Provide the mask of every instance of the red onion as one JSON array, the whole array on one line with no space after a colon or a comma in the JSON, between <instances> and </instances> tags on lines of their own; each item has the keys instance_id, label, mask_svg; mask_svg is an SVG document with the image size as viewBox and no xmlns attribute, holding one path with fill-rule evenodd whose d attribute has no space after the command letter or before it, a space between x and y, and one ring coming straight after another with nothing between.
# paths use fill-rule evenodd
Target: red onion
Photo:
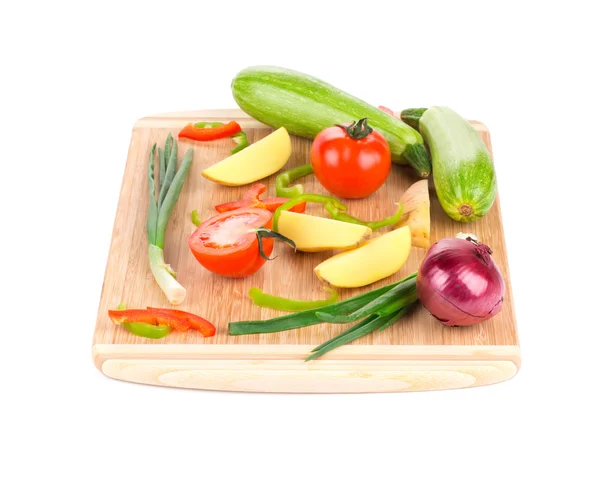
<instances>
[{"instance_id":1,"label":"red onion","mask_svg":"<svg viewBox=\"0 0 600 487\"><path fill-rule=\"evenodd\" d=\"M420 267L417 277L417 292L420 301L431 314L443 324L451 326L460 326L475 325L496 315L501 309L505 291L505 285L501 274L491 256L493 250L469 237L465 240L461 238L446 238L435 243L428 251Z\"/></svg>"}]
</instances>

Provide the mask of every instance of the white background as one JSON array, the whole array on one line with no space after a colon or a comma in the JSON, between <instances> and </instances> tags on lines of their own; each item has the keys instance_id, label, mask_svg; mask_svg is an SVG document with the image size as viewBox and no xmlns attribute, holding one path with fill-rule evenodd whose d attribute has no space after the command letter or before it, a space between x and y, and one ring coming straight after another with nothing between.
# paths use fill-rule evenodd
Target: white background
<instances>
[{"instance_id":1,"label":"white background","mask_svg":"<svg viewBox=\"0 0 600 487\"><path fill-rule=\"evenodd\" d=\"M14 2L2 8L0 86L2 239L1 430L0 485L185 486L397 485L414 486L600 485L597 467L599 449L598 352L599 333L598 236L599 121L598 26L591 2L401 2L220 2ZM235 106L228 84L238 70L253 64L276 64L313 74L373 103L400 108L444 104L490 127L494 147L524 367L514 380L486 388L430 393L336 396L238 394L181 390L134 385L107 379L92 366L90 346L131 128L138 118L159 112Z\"/></svg>"}]
</instances>

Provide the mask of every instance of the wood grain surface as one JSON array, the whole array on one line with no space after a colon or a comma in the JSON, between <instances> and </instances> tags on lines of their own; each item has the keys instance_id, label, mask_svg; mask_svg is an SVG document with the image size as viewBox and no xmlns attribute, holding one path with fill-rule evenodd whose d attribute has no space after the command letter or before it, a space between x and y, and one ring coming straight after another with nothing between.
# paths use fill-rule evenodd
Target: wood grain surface
<instances>
[{"instance_id":1,"label":"wood grain surface","mask_svg":"<svg viewBox=\"0 0 600 487\"><path fill-rule=\"evenodd\" d=\"M207 340L195 331L184 333L173 332L164 339L152 340L134 336L108 319L107 312L123 301L131 308L151 306L171 307L152 276L148 264L145 224L148 198L146 175L150 147L155 142L162 147L169 130L174 136L188 122L206 120L221 121L238 120L252 144L272 131L238 110L214 110L159 115L141 119L134 127L114 226L94 337L95 364L102 369L106 360L112 361L106 375L119 378L122 362L137 346L145 352L135 360L187 361L204 358L200 355L183 357L186 347L170 347L174 345L200 345L205 352L213 344L220 353L212 359L224 361L247 357L252 346L273 346L263 351L265 358L275 358L283 345L299 346L306 351L341 332L351 325L323 324L279 333L239 336L229 336L226 329L229 321L270 318L284 313L255 307L247 296L250 287L257 286L267 292L299 299L321 299L326 297L312 269L334 252L297 253L277 242L274 253L279 258L265 264L257 274L244 279L232 280L213 275L198 264L188 248L187 239L195 229L190 218L191 211L197 208L203 220L215 214L213 205L239 199L248 186L238 188L221 186L202 177L202 170L226 157L234 143L230 139L204 143L181 140L179 148L179 159L189 147L194 148L193 165L167 229L164 259L177 271L177 279L187 290L187 297L178 308L203 316L216 325L218 334ZM505 279L507 288L503 311L490 320L477 326L457 328L443 327L421 307L381 333L374 333L319 359L313 367L322 368L327 361L339 360L351 349L363 351L362 355L351 354L346 365L361 361L364 369L366 356L376 360L387 346L401 359L405 350L411 349L410 361L428 360L429 365L449 347L466 347L460 357L461 364L477 354L477 360L495 360L493 348L511 351L509 361L518 368L518 341L508 265L498 197L487 216L471 224L456 223L446 216L441 208L430 183L432 227L431 242L463 232L474 233L494 250L493 256ZM376 193L365 199L345 201L352 215L367 220L383 218L396 211L394 203L416 179L411 168L394 165L387 181ZM426 250L413 247L407 263L397 274L370 286L353 290L341 290L341 299L396 281L416 270ZM285 169L309 162L310 141L292 136L293 154ZM206 387L211 383L189 374L191 387L242 390L284 390L280 387L260 387L261 379L253 379L251 387L232 386ZM306 191L327 194L312 175L302 179ZM299 372L312 370L297 355L297 349L293 353L288 350L283 354L296 364ZM329 391L360 392L380 389L372 385L361 388L354 385L339 388L329 385ZM311 391L310 381L286 392L322 392L315 375L315 391ZM477 122L472 122L487 145L491 149L490 136L485 126ZM275 175L263 180L268 187L267 195L274 196ZM319 206L308 206L307 213L325 216ZM457 381L457 387L479 385L468 381ZM399 384L386 390L412 390ZM509 367L508 373L511 377L517 371ZM178 378L177 383L162 384L184 386ZM140 382L157 383L154 378Z\"/></svg>"}]
</instances>

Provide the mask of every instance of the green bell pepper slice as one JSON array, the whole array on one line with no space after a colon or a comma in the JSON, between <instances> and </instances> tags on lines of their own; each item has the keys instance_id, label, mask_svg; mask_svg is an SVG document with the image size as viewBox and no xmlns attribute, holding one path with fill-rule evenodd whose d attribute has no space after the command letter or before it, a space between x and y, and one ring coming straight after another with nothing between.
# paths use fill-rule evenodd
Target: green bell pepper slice
<instances>
[{"instance_id":1,"label":"green bell pepper slice","mask_svg":"<svg viewBox=\"0 0 600 487\"><path fill-rule=\"evenodd\" d=\"M337 302L339 295L337 290L330 288L324 288L324 290L330 292L330 298L323 300L295 300L272 295L263 292L261 289L253 287L249 291L249 295L255 305L272 309L291 312L308 310L330 305Z\"/></svg>"},{"instance_id":2,"label":"green bell pepper slice","mask_svg":"<svg viewBox=\"0 0 600 487\"><path fill-rule=\"evenodd\" d=\"M288 187L289 184L299 178L313 173L314 172L311 164L306 164L281 173L276 177L276 193L277 197L293 198L303 193L304 191L303 185L297 184L292 187Z\"/></svg>"},{"instance_id":3,"label":"green bell pepper slice","mask_svg":"<svg viewBox=\"0 0 600 487\"><path fill-rule=\"evenodd\" d=\"M273 216L273 231L278 231L278 222L281 212L285 210L288 210L301 203L306 202L318 203L325 206L330 212L335 211L346 211L347 207L334 197L315 194L301 194L292 198L277 208Z\"/></svg>"},{"instance_id":4,"label":"green bell pepper slice","mask_svg":"<svg viewBox=\"0 0 600 487\"><path fill-rule=\"evenodd\" d=\"M171 331L171 327L164 325L154 325L146 323L138 322L126 322L121 325L127 330L134 335L146 338L155 339L159 339L163 338L168 335Z\"/></svg>"}]
</instances>

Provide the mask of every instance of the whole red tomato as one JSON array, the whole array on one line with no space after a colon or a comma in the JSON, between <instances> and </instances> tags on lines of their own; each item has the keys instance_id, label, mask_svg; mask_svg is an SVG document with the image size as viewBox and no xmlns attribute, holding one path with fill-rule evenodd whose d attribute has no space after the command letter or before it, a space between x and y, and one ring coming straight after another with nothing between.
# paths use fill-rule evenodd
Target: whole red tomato
<instances>
[{"instance_id":1,"label":"whole red tomato","mask_svg":"<svg viewBox=\"0 0 600 487\"><path fill-rule=\"evenodd\" d=\"M366 119L362 119L358 122L341 126L334 126L323 130L316 137L311 148L311 161L315 175L320 182L328 191L337 196L345 198L363 198L375 192L385 181L391 169L391 155L389 145L382 135L368 126Z\"/></svg>"}]
</instances>

